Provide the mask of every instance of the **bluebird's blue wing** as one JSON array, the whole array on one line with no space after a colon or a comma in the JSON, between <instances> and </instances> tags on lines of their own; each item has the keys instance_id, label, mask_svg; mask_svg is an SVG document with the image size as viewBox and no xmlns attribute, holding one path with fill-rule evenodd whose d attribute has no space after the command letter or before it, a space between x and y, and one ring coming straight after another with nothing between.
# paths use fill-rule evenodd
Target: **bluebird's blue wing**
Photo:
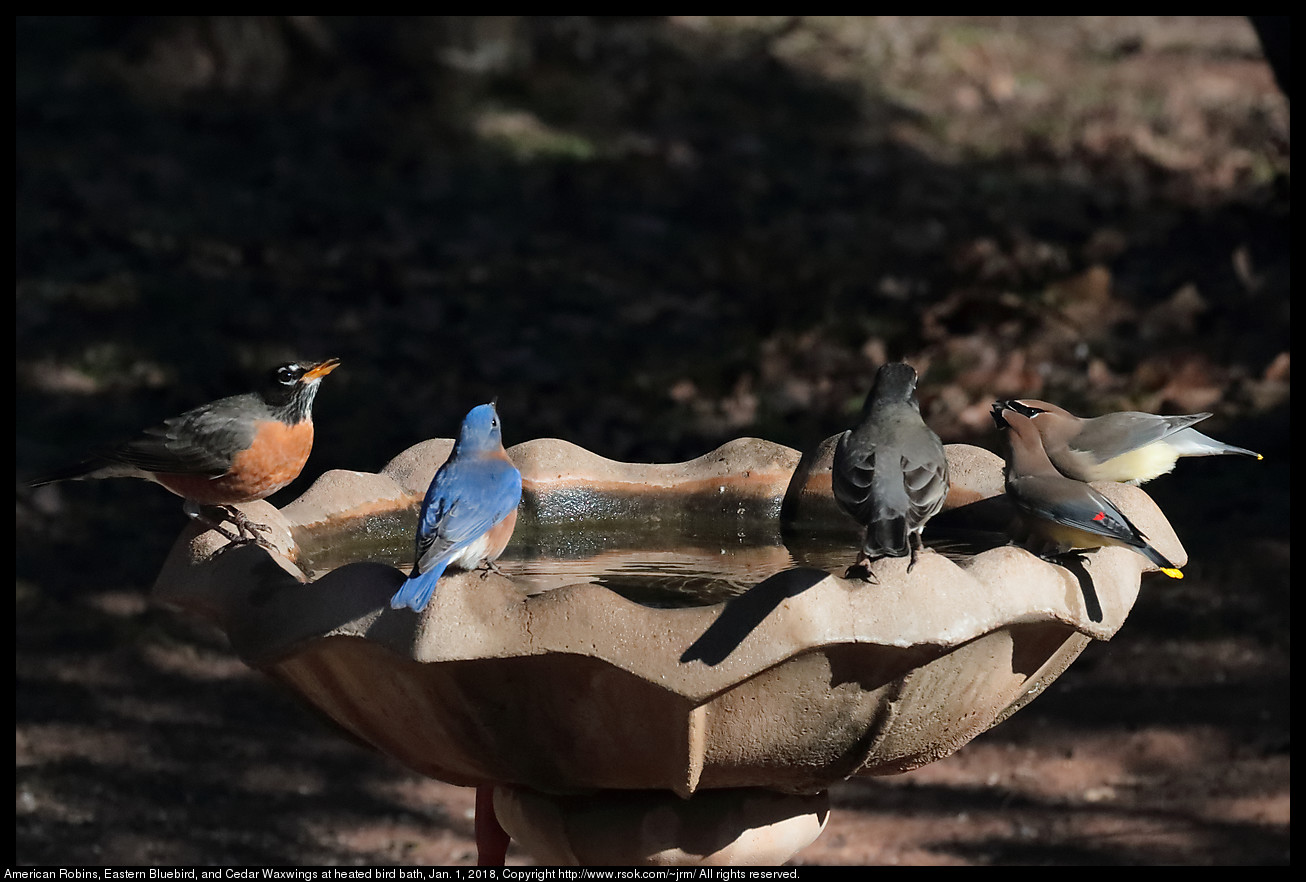
<instances>
[{"instance_id":1,"label":"bluebird's blue wing","mask_svg":"<svg viewBox=\"0 0 1306 882\"><path fill-rule=\"evenodd\" d=\"M460 483L456 478L458 463L451 459L440 467L428 488L419 513L416 541L416 562L408 578L391 599L391 607L397 609L408 607L417 612L425 609L437 583L449 563L449 556L440 557L450 550L452 544L441 537L441 529L457 502L456 492ZM433 556L429 553L434 546L438 552Z\"/></svg>"},{"instance_id":2,"label":"bluebird's blue wing","mask_svg":"<svg viewBox=\"0 0 1306 882\"><path fill-rule=\"evenodd\" d=\"M521 473L506 460L448 461L437 474L424 500L420 514L416 548L417 560L409 578L391 599L391 607L398 609L406 606L420 613L426 607L437 583L453 558L514 511L521 498Z\"/></svg>"},{"instance_id":3,"label":"bluebird's blue wing","mask_svg":"<svg viewBox=\"0 0 1306 882\"><path fill-rule=\"evenodd\" d=\"M414 573L424 573L438 565L442 569L459 551L478 539L517 508L521 494L521 473L507 461L496 459L455 462L447 465L447 472L432 483L419 518L417 557Z\"/></svg>"}]
</instances>

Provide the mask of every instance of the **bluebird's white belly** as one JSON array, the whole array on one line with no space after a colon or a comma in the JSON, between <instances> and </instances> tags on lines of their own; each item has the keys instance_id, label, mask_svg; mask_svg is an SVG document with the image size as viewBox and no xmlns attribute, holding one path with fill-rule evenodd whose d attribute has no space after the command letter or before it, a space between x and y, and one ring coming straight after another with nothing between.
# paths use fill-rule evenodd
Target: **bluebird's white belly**
<instances>
[{"instance_id":1,"label":"bluebird's white belly","mask_svg":"<svg viewBox=\"0 0 1306 882\"><path fill-rule=\"evenodd\" d=\"M486 556L489 542L487 533L486 533L466 546L460 551L453 555L449 560L451 566L464 570L472 570L477 568Z\"/></svg>"}]
</instances>

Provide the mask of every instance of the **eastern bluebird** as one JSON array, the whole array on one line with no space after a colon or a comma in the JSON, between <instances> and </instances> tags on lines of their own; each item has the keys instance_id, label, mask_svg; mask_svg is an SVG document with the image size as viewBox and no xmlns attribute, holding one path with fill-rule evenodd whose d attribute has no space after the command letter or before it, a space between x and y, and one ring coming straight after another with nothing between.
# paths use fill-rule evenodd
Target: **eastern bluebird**
<instances>
[{"instance_id":1,"label":"eastern bluebird","mask_svg":"<svg viewBox=\"0 0 1306 882\"><path fill-rule=\"evenodd\" d=\"M889 363L880 368L863 408L859 425L840 436L834 456L832 476L833 494L842 507L866 528L858 560L850 572L882 557L911 557L908 572L916 565L924 524L943 507L949 488L948 464L940 438L923 422L915 394L917 372L907 363Z\"/></svg>"},{"instance_id":2,"label":"eastern bluebird","mask_svg":"<svg viewBox=\"0 0 1306 882\"><path fill-rule=\"evenodd\" d=\"M522 491L521 474L508 457L502 443L500 423L493 403L474 407L465 418L450 457L437 472L426 493L419 516L416 543L416 562L406 582L391 599L392 608L408 607L419 613L425 609L440 577L451 564L466 571L494 561L503 552L513 532Z\"/></svg>"}]
</instances>

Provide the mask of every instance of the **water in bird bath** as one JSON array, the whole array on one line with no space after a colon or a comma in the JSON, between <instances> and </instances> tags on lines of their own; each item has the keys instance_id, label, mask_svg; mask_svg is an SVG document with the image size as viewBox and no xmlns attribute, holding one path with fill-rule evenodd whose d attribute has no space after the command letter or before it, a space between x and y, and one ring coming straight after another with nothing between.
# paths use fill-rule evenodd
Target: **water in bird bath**
<instances>
[{"instance_id":1,"label":"water in bird bath","mask_svg":"<svg viewBox=\"0 0 1306 882\"><path fill-rule=\"evenodd\" d=\"M797 567L813 567L841 575L857 556L853 533L803 537L801 543L784 544L775 520L731 518L725 521L698 512L693 516L650 515L642 518L521 517L509 545L496 564L530 595L584 581L597 583L634 602L653 607L681 607L713 604L735 596L776 573ZM408 509L356 519L311 531L297 531L300 566L313 580L344 564L362 561L389 563L406 573L412 568L417 506Z\"/></svg>"}]
</instances>

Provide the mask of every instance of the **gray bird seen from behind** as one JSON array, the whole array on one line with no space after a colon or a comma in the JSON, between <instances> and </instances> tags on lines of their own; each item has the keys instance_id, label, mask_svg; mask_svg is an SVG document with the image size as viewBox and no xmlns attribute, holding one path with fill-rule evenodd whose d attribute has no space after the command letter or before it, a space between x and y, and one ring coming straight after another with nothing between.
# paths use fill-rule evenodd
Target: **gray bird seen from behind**
<instances>
[{"instance_id":1,"label":"gray bird seen from behind","mask_svg":"<svg viewBox=\"0 0 1306 882\"><path fill-rule=\"evenodd\" d=\"M885 557L911 557L908 572L916 565L922 545L921 533L927 521L942 508L949 489L948 465L941 439L922 420L916 395L917 373L909 364L889 363L880 368L856 426L839 437L833 459L832 482L834 496L843 509L866 528L857 561L846 575L850 577L862 569L869 580L871 563Z\"/></svg>"}]
</instances>

